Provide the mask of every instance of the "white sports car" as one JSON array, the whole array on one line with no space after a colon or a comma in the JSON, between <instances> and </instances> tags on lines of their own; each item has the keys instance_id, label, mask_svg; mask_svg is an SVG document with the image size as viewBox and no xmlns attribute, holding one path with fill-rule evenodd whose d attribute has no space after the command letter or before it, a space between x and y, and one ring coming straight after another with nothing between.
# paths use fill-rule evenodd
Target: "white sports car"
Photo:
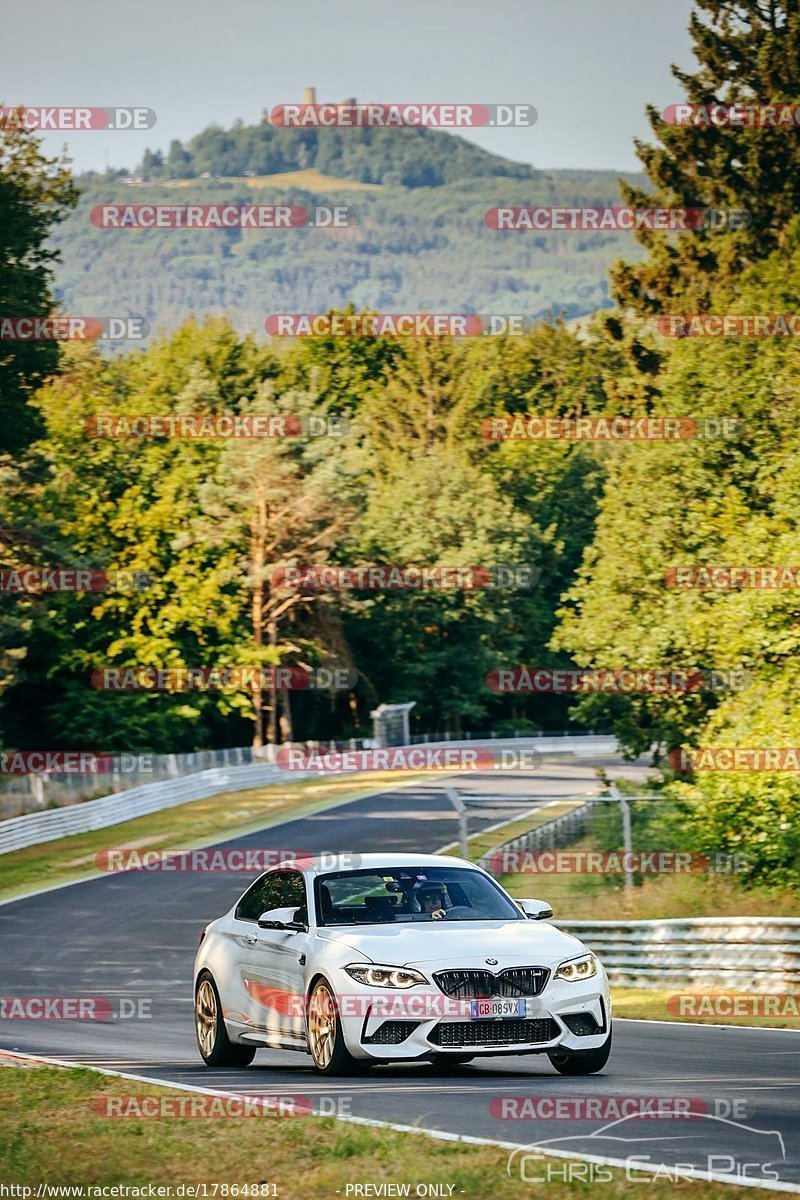
<instances>
[{"instance_id":1,"label":"white sports car","mask_svg":"<svg viewBox=\"0 0 800 1200\"><path fill-rule=\"evenodd\" d=\"M456 1064L487 1055L545 1053L561 1074L584 1075L603 1069L611 1048L611 1006L606 971L579 940L542 921L553 913L542 900L512 900L491 876L473 864L450 856L373 853L346 859L314 859L275 867L253 883L229 912L205 927L195 962L195 1025L201 1056L209 1067L248 1066L260 1045L309 1053L318 1072L345 1073L374 1063L416 1060Z\"/></svg>"}]
</instances>

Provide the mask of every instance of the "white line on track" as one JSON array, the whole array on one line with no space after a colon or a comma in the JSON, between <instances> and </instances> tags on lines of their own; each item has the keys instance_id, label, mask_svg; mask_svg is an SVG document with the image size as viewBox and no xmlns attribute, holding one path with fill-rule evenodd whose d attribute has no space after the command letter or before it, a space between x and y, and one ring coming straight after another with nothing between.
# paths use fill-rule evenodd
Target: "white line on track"
<instances>
[{"instance_id":1,"label":"white line on track","mask_svg":"<svg viewBox=\"0 0 800 1200\"><path fill-rule=\"evenodd\" d=\"M766 1031L792 1034L797 1035L800 1030L788 1029L780 1027L735 1025L707 1022L673 1021L643 1018L630 1018L614 1017L614 1022L641 1023L649 1025L664 1025L674 1028L678 1025L696 1029L705 1027L717 1029L740 1030L744 1029L754 1032Z\"/></svg>"},{"instance_id":2,"label":"white line on track","mask_svg":"<svg viewBox=\"0 0 800 1200\"><path fill-rule=\"evenodd\" d=\"M454 1133L348 1115L336 1115L333 1119L341 1122L426 1136L432 1139L474 1145L487 1145L510 1150L526 1150L540 1157L567 1159L626 1169L629 1164L623 1159L560 1150L544 1149L527 1144ZM693 1168L677 1170L664 1164L642 1165L637 1162L636 1169L644 1174L662 1175L668 1170L674 1178L694 1179L796 1194L800 1194L800 1185L784 1181L744 1179L734 1179L716 1172L698 1170ZM149 1077L96 1066L89 1066L84 1068L106 1075L128 1079L132 1081L210 1096L239 1100L245 1093L227 1091L159 1080ZM0 1046L0 1055L31 1062L40 1062L47 1065L74 1068L77 1064L60 1059L26 1054L5 1050Z\"/></svg>"}]
</instances>

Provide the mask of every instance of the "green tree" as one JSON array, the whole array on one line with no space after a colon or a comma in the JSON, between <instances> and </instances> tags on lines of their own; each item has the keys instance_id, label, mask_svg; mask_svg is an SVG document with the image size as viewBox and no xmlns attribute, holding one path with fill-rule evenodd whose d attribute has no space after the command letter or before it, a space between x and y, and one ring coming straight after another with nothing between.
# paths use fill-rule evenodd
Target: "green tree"
<instances>
[{"instance_id":1,"label":"green tree","mask_svg":"<svg viewBox=\"0 0 800 1200\"><path fill-rule=\"evenodd\" d=\"M17 733L13 744L24 744L23 738L49 736L51 745L99 745L156 750L189 749L225 735L215 693L103 692L91 685L93 669L138 665L165 667L198 666L224 661L224 650L239 633L243 599L228 581L236 563L231 549L207 544L178 547L179 535L199 510L199 489L217 464L223 443L175 438L109 439L87 436L86 423L99 414L125 415L235 411L244 396L252 395L269 367L269 355L249 342L240 342L224 321L200 325L190 323L145 354L104 361L93 347L76 344L65 355L65 370L42 389L36 399L47 434L32 450L33 479L20 470L13 488L15 511L41 533L39 565L77 565L149 575L152 585L146 589L43 597L33 605L41 628L27 651L24 681L6 695L5 725Z\"/></svg>"},{"instance_id":2,"label":"green tree","mask_svg":"<svg viewBox=\"0 0 800 1200\"><path fill-rule=\"evenodd\" d=\"M638 263L619 262L611 272L612 292L619 305L645 316L674 311L704 312L715 296L715 282L734 285L741 271L783 244L786 226L800 206L800 142L795 128L668 124L652 104L646 111L657 143L636 142L637 151L652 185L650 190L622 182L626 203L641 207L686 206L748 212L749 225L732 231L700 230L673 235L642 230L635 233L648 255ZM800 101L800 10L796 0L699 0L690 20L691 44L700 69L691 74L672 66L673 74L691 105L718 104L790 105L794 110Z\"/></svg>"},{"instance_id":3,"label":"green tree","mask_svg":"<svg viewBox=\"0 0 800 1200\"><path fill-rule=\"evenodd\" d=\"M327 652L311 634L301 612L326 596L281 586L273 580L277 571L288 566L323 563L351 515L337 497L335 447L327 436L316 439L276 437L252 440L231 440L225 443L215 468L199 488L197 510L174 544L179 551L195 543L219 548L220 554L231 563L229 582L240 598L242 613L229 649L234 665L255 666L286 665L308 669ZM276 687L270 687L267 705L257 676L249 689L231 702L247 713L253 725L253 748L264 745L264 711L267 715L266 741L292 740L291 702L287 691L280 696L282 711L279 736L279 696ZM277 393L273 382L264 382L253 398L240 402L239 415L246 419L283 414L304 421L320 415L320 406L306 392Z\"/></svg>"},{"instance_id":4,"label":"green tree","mask_svg":"<svg viewBox=\"0 0 800 1200\"><path fill-rule=\"evenodd\" d=\"M800 738L800 709L796 703L800 617L796 589L683 590L670 585L670 571L682 566L794 565L800 558L797 513L800 502L800 435L798 427L800 356L796 338L766 338L684 339L664 359L661 410L665 415L738 421L738 436L619 447L610 462L594 539L562 612L556 643L586 666L739 672L735 687L687 695L587 697L581 711L603 712L629 747L644 753L653 741L663 747L795 746ZM673 791L692 800L686 817L705 849L749 852L752 877L779 882L797 878L797 844L794 831L800 821L800 786L796 773L748 772L719 774L700 769L691 783L676 784ZM716 309L742 312L795 311L800 303L800 222L788 228L784 248L743 274L735 293L720 293Z\"/></svg>"},{"instance_id":5,"label":"green tree","mask_svg":"<svg viewBox=\"0 0 800 1200\"><path fill-rule=\"evenodd\" d=\"M472 390L463 347L445 338L414 338L402 342L402 355L386 383L375 385L359 408L357 447L347 455L346 467L363 510L357 526L336 555L343 561L361 565L469 567L488 568L504 565L537 565L541 535L492 478L478 433L479 413ZM354 593L346 603L345 628L361 674L380 700L416 700L414 716L424 727L457 729L485 720L498 703L485 680L491 670L517 663L524 644L546 632L546 620L538 592L478 588Z\"/></svg>"},{"instance_id":6,"label":"green tree","mask_svg":"<svg viewBox=\"0 0 800 1200\"><path fill-rule=\"evenodd\" d=\"M47 242L51 231L67 214L78 198L64 161L42 155L39 142L32 133L18 127L8 116L0 129L0 317L49 317L53 312L52 268L59 255ZM58 367L58 345L55 341L2 339L0 343L0 451L17 453L30 443L39 429L34 412L28 403L31 391Z\"/></svg>"}]
</instances>

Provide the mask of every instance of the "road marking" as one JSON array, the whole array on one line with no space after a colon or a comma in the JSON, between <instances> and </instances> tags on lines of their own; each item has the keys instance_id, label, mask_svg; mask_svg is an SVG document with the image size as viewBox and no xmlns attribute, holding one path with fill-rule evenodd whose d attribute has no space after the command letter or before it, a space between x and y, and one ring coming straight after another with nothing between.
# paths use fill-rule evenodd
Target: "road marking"
<instances>
[{"instance_id":1,"label":"road marking","mask_svg":"<svg viewBox=\"0 0 800 1200\"><path fill-rule=\"evenodd\" d=\"M745 1030L753 1032L769 1031L773 1032L799 1034L800 1030L790 1029L779 1027L734 1025L708 1022L676 1021L642 1018L632 1018L614 1017L615 1022L655 1024L666 1025L673 1028L678 1025L694 1028L708 1028L738 1030Z\"/></svg>"},{"instance_id":2,"label":"road marking","mask_svg":"<svg viewBox=\"0 0 800 1200\"><path fill-rule=\"evenodd\" d=\"M527 1144L421 1128L415 1125L407 1125L348 1115L335 1115L333 1119L345 1123L361 1125L398 1132L418 1134L437 1140L473 1145L488 1145L510 1150L526 1150L542 1157L554 1157L617 1167L624 1169L628 1166L627 1160L561 1150L543 1149ZM784 1181L743 1179L733 1179L715 1172L692 1169L678 1171L663 1162L650 1167L637 1162L636 1170L657 1176L667 1169L676 1177L752 1187L781 1192L800 1194L800 1185ZM227 1099L240 1099L241 1093L158 1080L151 1077L90 1065L84 1068L103 1074L199 1094ZM61 1059L20 1053L0 1048L0 1054L23 1060L70 1068L79 1065Z\"/></svg>"}]
</instances>

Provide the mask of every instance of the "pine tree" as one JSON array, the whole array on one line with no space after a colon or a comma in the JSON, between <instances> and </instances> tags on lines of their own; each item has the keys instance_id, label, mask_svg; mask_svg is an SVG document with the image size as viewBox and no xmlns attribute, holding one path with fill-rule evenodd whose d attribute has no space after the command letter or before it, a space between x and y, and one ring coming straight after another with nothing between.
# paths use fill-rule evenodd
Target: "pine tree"
<instances>
[{"instance_id":1,"label":"pine tree","mask_svg":"<svg viewBox=\"0 0 800 1200\"><path fill-rule=\"evenodd\" d=\"M64 161L43 157L37 137L8 119L0 129L0 317L47 318L53 313L52 266L59 256L47 243L53 226L63 219L78 198ZM31 391L57 369L59 352L55 341L2 339L0 343L0 451L18 453L33 440L39 429L35 411L27 404Z\"/></svg>"},{"instance_id":2,"label":"pine tree","mask_svg":"<svg viewBox=\"0 0 800 1200\"><path fill-rule=\"evenodd\" d=\"M614 296L622 307L646 316L664 312L706 310L717 284L733 284L743 269L783 246L786 224L800 209L800 132L797 128L669 124L654 106L648 106L648 117L659 144L635 143L654 190L623 184L625 203L639 207L683 205L721 210L744 210L750 214L748 227L735 230L701 230L671 234L638 231L637 237L649 255L640 263L617 263L611 274ZM691 15L690 30L699 70L692 75L672 67L690 105L733 104L798 106L800 102L800 11L797 0L696 0L698 11Z\"/></svg>"}]
</instances>

